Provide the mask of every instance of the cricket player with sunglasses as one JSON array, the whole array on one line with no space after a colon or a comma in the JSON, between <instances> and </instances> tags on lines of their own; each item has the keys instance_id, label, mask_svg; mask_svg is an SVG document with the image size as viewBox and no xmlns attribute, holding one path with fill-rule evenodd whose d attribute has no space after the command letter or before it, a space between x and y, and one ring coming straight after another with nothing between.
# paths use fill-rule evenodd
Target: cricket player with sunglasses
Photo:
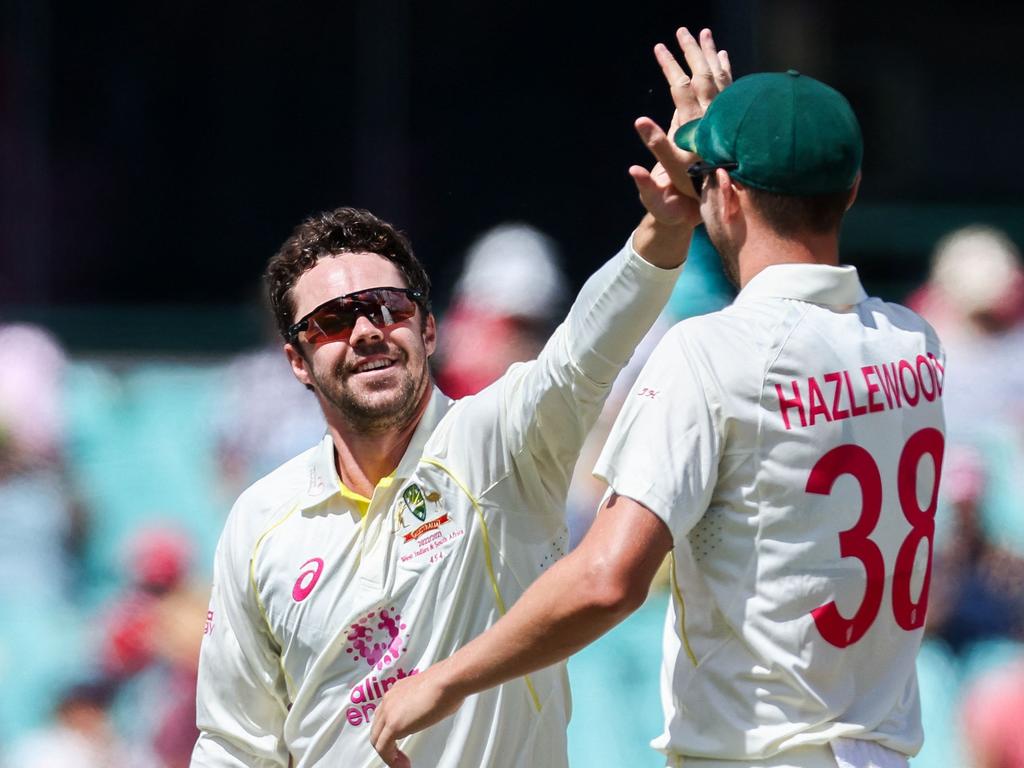
<instances>
[{"instance_id":1,"label":"cricket player with sunglasses","mask_svg":"<svg viewBox=\"0 0 1024 768\"><path fill-rule=\"evenodd\" d=\"M698 201L679 192L661 164L629 169L647 212L624 248L589 279L564 320L535 361L516 365L481 393L453 402L433 385L427 364L437 342L428 277L401 232L366 211L344 207L303 221L268 264L267 281L273 310L294 377L317 397L328 426L323 441L255 483L234 504L216 551L213 588L200 660L197 718L200 734L191 762L194 767L380 766L369 736L376 710L389 689L422 673L492 626L539 575L567 551L566 496L574 464L617 374L667 302L700 216ZM567 765L565 732L571 704L564 664L556 664L470 697L457 715L406 740L405 752L423 766L512 768ZM695 77L688 99L677 102L676 124L698 117L730 78L727 59L706 31L699 42L688 34L680 40ZM650 119L640 119L635 127L653 150L665 136ZM544 183L559 184L556 172L549 171Z\"/></svg>"}]
</instances>

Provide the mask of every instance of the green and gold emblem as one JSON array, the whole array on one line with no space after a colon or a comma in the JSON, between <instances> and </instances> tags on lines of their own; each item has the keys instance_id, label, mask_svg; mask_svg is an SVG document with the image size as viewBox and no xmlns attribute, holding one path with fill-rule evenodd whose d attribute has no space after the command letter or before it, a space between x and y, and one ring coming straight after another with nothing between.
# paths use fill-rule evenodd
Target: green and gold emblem
<instances>
[{"instance_id":1,"label":"green and gold emblem","mask_svg":"<svg viewBox=\"0 0 1024 768\"><path fill-rule=\"evenodd\" d=\"M403 491L402 498L409 510L421 521L425 520L427 512L426 501L423 493L418 485L412 484Z\"/></svg>"}]
</instances>

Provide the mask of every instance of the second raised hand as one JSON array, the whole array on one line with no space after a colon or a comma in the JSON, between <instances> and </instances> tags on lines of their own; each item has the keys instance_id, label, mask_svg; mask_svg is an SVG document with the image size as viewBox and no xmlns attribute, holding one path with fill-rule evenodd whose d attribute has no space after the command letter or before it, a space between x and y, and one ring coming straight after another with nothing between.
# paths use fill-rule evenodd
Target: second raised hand
<instances>
[{"instance_id":1,"label":"second raised hand","mask_svg":"<svg viewBox=\"0 0 1024 768\"><path fill-rule=\"evenodd\" d=\"M699 43L685 27L681 27L675 35L692 76L688 75L667 47L660 43L655 46L654 53L668 85L675 109L667 134L655 121L648 117L639 118L635 124L636 130L661 167L655 170L663 171L679 194L694 198L695 194L686 173L688 167L699 160L697 156L676 147L672 139L677 128L684 123L701 117L717 94L732 82L731 65L726 51L717 51L711 30L701 30ZM642 174L635 166L630 172L640 188Z\"/></svg>"}]
</instances>

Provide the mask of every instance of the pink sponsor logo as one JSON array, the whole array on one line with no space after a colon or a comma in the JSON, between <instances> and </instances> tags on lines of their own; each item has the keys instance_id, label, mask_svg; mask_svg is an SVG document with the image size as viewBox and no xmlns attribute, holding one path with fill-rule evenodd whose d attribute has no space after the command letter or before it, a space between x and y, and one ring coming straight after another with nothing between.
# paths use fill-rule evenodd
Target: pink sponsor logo
<instances>
[{"instance_id":1,"label":"pink sponsor logo","mask_svg":"<svg viewBox=\"0 0 1024 768\"><path fill-rule=\"evenodd\" d=\"M392 607L369 613L350 626L347 636L349 644L345 651L355 660L363 659L371 669L379 671L396 663L407 648L408 635L406 626L396 608ZM392 675L372 674L353 687L350 693L351 706L345 711L346 722L353 726L369 724L378 700L399 680L417 673L417 669L406 670L399 666Z\"/></svg>"},{"instance_id":2,"label":"pink sponsor logo","mask_svg":"<svg viewBox=\"0 0 1024 768\"><path fill-rule=\"evenodd\" d=\"M301 571L299 577L293 587L292 593L293 599L297 602L302 602L308 597L318 582L324 568L324 563L323 559L315 557L308 560L299 567L307 570ZM307 569L307 565L312 567Z\"/></svg>"},{"instance_id":3,"label":"pink sponsor logo","mask_svg":"<svg viewBox=\"0 0 1024 768\"><path fill-rule=\"evenodd\" d=\"M347 722L354 727L370 723L377 703L398 680L418 674L418 669L414 668L407 672L400 666L395 672L394 676L370 676L355 686L350 693L350 701L352 705L347 709L345 714Z\"/></svg>"},{"instance_id":4,"label":"pink sponsor logo","mask_svg":"<svg viewBox=\"0 0 1024 768\"><path fill-rule=\"evenodd\" d=\"M208 610L204 626L203 633L204 636L212 634L214 626L214 611Z\"/></svg>"},{"instance_id":5,"label":"pink sponsor logo","mask_svg":"<svg viewBox=\"0 0 1024 768\"><path fill-rule=\"evenodd\" d=\"M405 632L406 624L401 623L401 616L393 607L368 614L351 625L347 637L351 644L345 650L355 658L362 658L371 667L381 670L384 666L395 662L406 648L408 636Z\"/></svg>"}]
</instances>

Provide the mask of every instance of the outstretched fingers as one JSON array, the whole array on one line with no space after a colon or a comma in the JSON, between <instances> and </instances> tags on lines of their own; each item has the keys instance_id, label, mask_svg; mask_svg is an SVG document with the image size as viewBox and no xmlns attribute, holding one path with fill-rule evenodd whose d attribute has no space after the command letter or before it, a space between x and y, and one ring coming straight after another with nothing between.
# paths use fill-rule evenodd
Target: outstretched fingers
<instances>
[{"instance_id":1,"label":"outstretched fingers","mask_svg":"<svg viewBox=\"0 0 1024 768\"><path fill-rule=\"evenodd\" d=\"M717 93L718 89L714 75L710 65L706 59L704 50L686 27L681 27L677 32L677 40L683 52L686 63L692 74L692 86L695 95L702 109L705 109Z\"/></svg>"},{"instance_id":2,"label":"outstretched fingers","mask_svg":"<svg viewBox=\"0 0 1024 768\"><path fill-rule=\"evenodd\" d=\"M727 79L727 82L721 86L723 88L729 85L733 82L733 77L730 58L726 50L722 49L718 53L719 62L723 72Z\"/></svg>"},{"instance_id":3,"label":"outstretched fingers","mask_svg":"<svg viewBox=\"0 0 1024 768\"><path fill-rule=\"evenodd\" d=\"M692 86L692 81L666 46L660 43L655 46L654 52L670 90L676 113L673 123L681 123L700 116L702 109Z\"/></svg>"},{"instance_id":4,"label":"outstretched fingers","mask_svg":"<svg viewBox=\"0 0 1024 768\"><path fill-rule=\"evenodd\" d=\"M726 82L724 72L709 30L702 31L700 43L684 26L677 31L677 40L683 52L687 65L691 70L693 82L692 86L696 97L702 109L706 108L721 89L731 81Z\"/></svg>"},{"instance_id":5,"label":"outstretched fingers","mask_svg":"<svg viewBox=\"0 0 1024 768\"><path fill-rule=\"evenodd\" d=\"M700 45L704 58L708 65L715 83L716 91L720 91L732 83L731 68L728 64L727 54L724 58L719 54L724 54L724 51L717 51L711 30L706 28L700 31Z\"/></svg>"}]
</instances>

